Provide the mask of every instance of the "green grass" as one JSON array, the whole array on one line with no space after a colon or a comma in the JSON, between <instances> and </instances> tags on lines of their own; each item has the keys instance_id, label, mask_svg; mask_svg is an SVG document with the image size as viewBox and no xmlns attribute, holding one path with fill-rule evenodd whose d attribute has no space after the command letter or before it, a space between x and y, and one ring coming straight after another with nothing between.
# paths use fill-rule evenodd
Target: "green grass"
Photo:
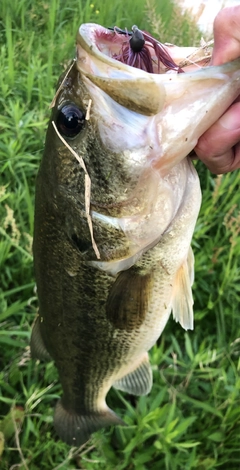
<instances>
[{"instance_id":1,"label":"green grass","mask_svg":"<svg viewBox=\"0 0 240 470\"><path fill-rule=\"evenodd\" d=\"M82 22L90 21L109 26L130 27L134 24L158 34L162 41L193 45L199 39L199 32L168 1L154 2L150 0L115 1L47 0L1 0L0 9L0 290L0 468L4 470L15 469L44 470L95 469L99 470L124 469L131 470L240 469L240 316L239 312L240 290L240 241L240 173L236 172L222 177L213 177L202 164L197 164L203 191L203 202L194 237L193 246L196 260L194 293L195 305L195 330L187 334L171 319L158 343L150 352L155 384L150 395L136 399L115 391L109 392L108 403L129 425L125 428L118 427L99 432L81 449L71 449L57 438L52 425L54 404L61 393L56 370L52 364L34 363L30 360L29 343L31 328L37 309L31 247L34 217L33 205L35 177L43 149L50 104L58 77L67 63L74 55L75 32Z\"/></svg>"}]
</instances>

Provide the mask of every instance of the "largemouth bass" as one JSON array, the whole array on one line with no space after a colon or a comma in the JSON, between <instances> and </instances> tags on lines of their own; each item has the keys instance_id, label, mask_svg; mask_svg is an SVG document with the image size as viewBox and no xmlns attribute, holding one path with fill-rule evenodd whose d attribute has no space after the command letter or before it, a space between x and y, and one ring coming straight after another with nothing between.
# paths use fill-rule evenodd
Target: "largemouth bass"
<instances>
[{"instance_id":1,"label":"largemouth bass","mask_svg":"<svg viewBox=\"0 0 240 470\"><path fill-rule=\"evenodd\" d=\"M39 301L39 314L34 326L31 341L31 351L34 358L53 358L57 367L64 394L56 406L54 424L59 437L71 445L81 445L97 430L105 426L124 423L106 404L106 395L112 386L131 394L140 395L149 393L152 386L152 372L147 354L162 332L171 313L184 329L193 329L193 302L191 289L194 273L194 259L190 244L201 202L201 192L197 173L187 155L195 146L199 137L226 109L240 92L240 60L216 67L208 67L183 73L169 73L153 59L155 50L151 49L153 74L119 60L126 36L93 24L83 24L77 34L77 57L62 78L54 103L46 139L46 144L36 183L34 246L35 269Z\"/></svg>"}]
</instances>

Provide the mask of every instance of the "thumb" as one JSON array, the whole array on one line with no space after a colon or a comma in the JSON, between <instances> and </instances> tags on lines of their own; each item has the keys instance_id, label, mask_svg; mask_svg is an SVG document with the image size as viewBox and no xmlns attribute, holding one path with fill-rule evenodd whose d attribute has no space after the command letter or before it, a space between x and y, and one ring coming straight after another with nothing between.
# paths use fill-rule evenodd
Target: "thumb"
<instances>
[{"instance_id":1,"label":"thumb","mask_svg":"<svg viewBox=\"0 0 240 470\"><path fill-rule=\"evenodd\" d=\"M221 10L215 18L213 27L214 31L214 45L212 58L211 65L218 65L237 59L240 55L240 5L237 6L225 8Z\"/></svg>"}]
</instances>

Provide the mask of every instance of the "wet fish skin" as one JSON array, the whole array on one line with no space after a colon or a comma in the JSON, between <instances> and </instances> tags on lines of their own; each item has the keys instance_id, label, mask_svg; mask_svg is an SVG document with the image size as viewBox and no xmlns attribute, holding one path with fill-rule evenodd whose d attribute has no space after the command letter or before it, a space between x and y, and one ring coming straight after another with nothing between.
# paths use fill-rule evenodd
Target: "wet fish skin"
<instances>
[{"instance_id":1,"label":"wet fish skin","mask_svg":"<svg viewBox=\"0 0 240 470\"><path fill-rule=\"evenodd\" d=\"M186 328L193 328L193 320L191 287L193 280L193 257L190 244L201 201L201 194L197 173L186 156L197 134L196 130L192 141L183 142L184 149L174 155L174 141L169 145L166 127L161 143L159 132L162 116L169 124L165 114L171 107L171 86L168 79L160 88L168 88L162 101L156 95L157 107L154 115L136 112L138 90L133 100L117 102L117 88L123 97L124 84L120 81L106 88L106 79L99 89L88 70L83 70L86 64L81 56L73 66L58 95L47 133L45 149L37 178L36 191L34 242L34 259L39 301L39 315L33 329L31 344L32 357L55 360L63 390L63 396L56 406L54 422L58 435L70 445L82 445L93 432L110 424L123 424L122 420L106 405L105 398L111 386L139 395L148 393L152 385L152 374L147 354L161 333L173 309L174 318ZM79 163L58 137L52 125L52 120L57 122L60 108L70 102L86 113L89 99L93 100L90 117L77 137L66 139L70 146L83 158L91 179L91 205L94 234L102 259L97 260L91 241L85 210L85 177ZM128 67L127 73L134 85L139 76L148 76ZM113 62L112 66L124 79L125 65ZM93 69L96 60L89 51L87 59ZM180 76L179 83L182 91L187 83ZM204 126L213 119L210 108ZM177 79L173 78L174 98L177 90ZM210 84L202 77L205 92ZM226 68L222 67L211 74L223 73ZM158 83L157 76L153 89L156 94ZM179 103L186 98L179 93ZM190 132L188 120L185 132ZM98 86L101 81L101 73L98 77ZM198 132L202 132L201 122ZM152 154L156 161L154 167ZM157 121L158 135L155 129ZM167 149L166 155L161 149Z\"/></svg>"}]
</instances>

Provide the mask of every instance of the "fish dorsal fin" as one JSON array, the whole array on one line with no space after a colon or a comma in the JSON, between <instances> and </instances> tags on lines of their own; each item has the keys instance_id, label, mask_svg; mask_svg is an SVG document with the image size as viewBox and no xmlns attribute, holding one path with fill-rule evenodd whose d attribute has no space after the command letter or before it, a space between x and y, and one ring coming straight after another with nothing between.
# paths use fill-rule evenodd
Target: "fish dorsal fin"
<instances>
[{"instance_id":1,"label":"fish dorsal fin","mask_svg":"<svg viewBox=\"0 0 240 470\"><path fill-rule=\"evenodd\" d=\"M141 361L137 368L120 379L114 382L113 386L117 389L135 395L139 396L141 395L145 395L149 393L152 387L152 371L150 363L149 364L148 354L144 352L144 356Z\"/></svg>"},{"instance_id":2,"label":"fish dorsal fin","mask_svg":"<svg viewBox=\"0 0 240 470\"><path fill-rule=\"evenodd\" d=\"M191 247L190 247L187 259L183 263L180 267L177 273L174 283L174 289L172 305L172 309L173 317L175 321L180 323L182 327L186 330L193 329L193 302L192 291L191 287L194 279L194 256Z\"/></svg>"},{"instance_id":3,"label":"fish dorsal fin","mask_svg":"<svg viewBox=\"0 0 240 470\"><path fill-rule=\"evenodd\" d=\"M125 330L129 332L140 327L143 322L144 322L148 307L149 297L151 293L152 278L151 274L142 275L133 267L120 273L116 279L111 289L107 300L106 311L107 317L114 326L116 328Z\"/></svg>"},{"instance_id":4,"label":"fish dorsal fin","mask_svg":"<svg viewBox=\"0 0 240 470\"><path fill-rule=\"evenodd\" d=\"M43 340L42 337L40 326L40 318L39 314L33 325L33 326L30 343L31 356L33 359L46 360L50 361L51 357L46 348Z\"/></svg>"}]
</instances>

